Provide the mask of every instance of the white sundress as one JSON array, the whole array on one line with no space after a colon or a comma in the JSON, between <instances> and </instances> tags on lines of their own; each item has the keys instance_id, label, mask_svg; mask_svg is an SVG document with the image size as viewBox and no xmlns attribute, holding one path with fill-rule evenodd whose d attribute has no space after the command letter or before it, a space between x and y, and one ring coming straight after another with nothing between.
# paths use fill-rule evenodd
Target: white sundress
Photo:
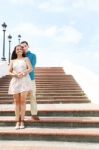
<instances>
[{"instance_id":1,"label":"white sundress","mask_svg":"<svg viewBox=\"0 0 99 150\"><path fill-rule=\"evenodd\" d=\"M29 75L28 73L27 75L21 78L13 77L12 78L9 85L8 94L16 94L26 91L31 91L33 86L32 87L32 83ZM13 71L20 72L24 72L27 68L26 62L24 58L22 59L18 59L13 61Z\"/></svg>"}]
</instances>

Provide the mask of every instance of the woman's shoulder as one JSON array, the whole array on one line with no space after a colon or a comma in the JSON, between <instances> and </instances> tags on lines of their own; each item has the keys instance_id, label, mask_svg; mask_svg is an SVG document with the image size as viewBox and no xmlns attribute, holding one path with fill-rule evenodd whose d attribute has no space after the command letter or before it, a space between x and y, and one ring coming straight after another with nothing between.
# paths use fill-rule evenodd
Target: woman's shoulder
<instances>
[{"instance_id":1,"label":"woman's shoulder","mask_svg":"<svg viewBox=\"0 0 99 150\"><path fill-rule=\"evenodd\" d=\"M14 60L10 60L11 65L14 61L15 62L16 59L12 59Z\"/></svg>"},{"instance_id":2,"label":"woman's shoulder","mask_svg":"<svg viewBox=\"0 0 99 150\"><path fill-rule=\"evenodd\" d=\"M14 60L10 60L10 64L8 65L13 66L14 63L16 59L12 59Z\"/></svg>"},{"instance_id":3,"label":"woman's shoulder","mask_svg":"<svg viewBox=\"0 0 99 150\"><path fill-rule=\"evenodd\" d=\"M30 58L26 57L24 59L26 62L30 60L28 59Z\"/></svg>"}]
</instances>

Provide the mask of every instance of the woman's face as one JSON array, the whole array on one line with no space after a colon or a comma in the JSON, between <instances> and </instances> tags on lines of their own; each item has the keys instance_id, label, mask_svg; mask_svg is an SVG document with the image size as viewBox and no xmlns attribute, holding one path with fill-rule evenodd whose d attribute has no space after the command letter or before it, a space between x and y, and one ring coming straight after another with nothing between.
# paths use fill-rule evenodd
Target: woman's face
<instances>
[{"instance_id":1,"label":"woman's face","mask_svg":"<svg viewBox=\"0 0 99 150\"><path fill-rule=\"evenodd\" d=\"M16 54L19 56L23 54L23 50L21 46L17 46L16 49Z\"/></svg>"}]
</instances>

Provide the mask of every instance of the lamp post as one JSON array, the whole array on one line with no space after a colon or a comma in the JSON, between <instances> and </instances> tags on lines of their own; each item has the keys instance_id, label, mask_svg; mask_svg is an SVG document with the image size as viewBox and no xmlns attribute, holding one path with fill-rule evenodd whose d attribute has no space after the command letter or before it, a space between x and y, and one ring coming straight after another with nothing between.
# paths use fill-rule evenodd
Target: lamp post
<instances>
[{"instance_id":1,"label":"lamp post","mask_svg":"<svg viewBox=\"0 0 99 150\"><path fill-rule=\"evenodd\" d=\"M9 56L8 61L9 59L9 65L10 63L10 55L11 43L12 36L10 34L8 35L9 45Z\"/></svg>"},{"instance_id":2,"label":"lamp post","mask_svg":"<svg viewBox=\"0 0 99 150\"><path fill-rule=\"evenodd\" d=\"M20 43L21 35L19 33L18 37L19 45Z\"/></svg>"},{"instance_id":3,"label":"lamp post","mask_svg":"<svg viewBox=\"0 0 99 150\"><path fill-rule=\"evenodd\" d=\"M3 61L5 61L6 60L5 55L5 34L6 28L7 26L5 22L2 24L3 30L3 55L1 59Z\"/></svg>"}]
</instances>

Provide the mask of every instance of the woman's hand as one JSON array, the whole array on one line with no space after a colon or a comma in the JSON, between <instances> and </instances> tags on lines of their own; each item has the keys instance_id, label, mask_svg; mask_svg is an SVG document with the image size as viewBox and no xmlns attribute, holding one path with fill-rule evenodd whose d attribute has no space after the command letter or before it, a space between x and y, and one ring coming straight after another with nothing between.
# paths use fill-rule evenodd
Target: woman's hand
<instances>
[{"instance_id":1,"label":"woman's hand","mask_svg":"<svg viewBox=\"0 0 99 150\"><path fill-rule=\"evenodd\" d=\"M18 78L22 78L24 76L23 72L20 72L17 74Z\"/></svg>"}]
</instances>

